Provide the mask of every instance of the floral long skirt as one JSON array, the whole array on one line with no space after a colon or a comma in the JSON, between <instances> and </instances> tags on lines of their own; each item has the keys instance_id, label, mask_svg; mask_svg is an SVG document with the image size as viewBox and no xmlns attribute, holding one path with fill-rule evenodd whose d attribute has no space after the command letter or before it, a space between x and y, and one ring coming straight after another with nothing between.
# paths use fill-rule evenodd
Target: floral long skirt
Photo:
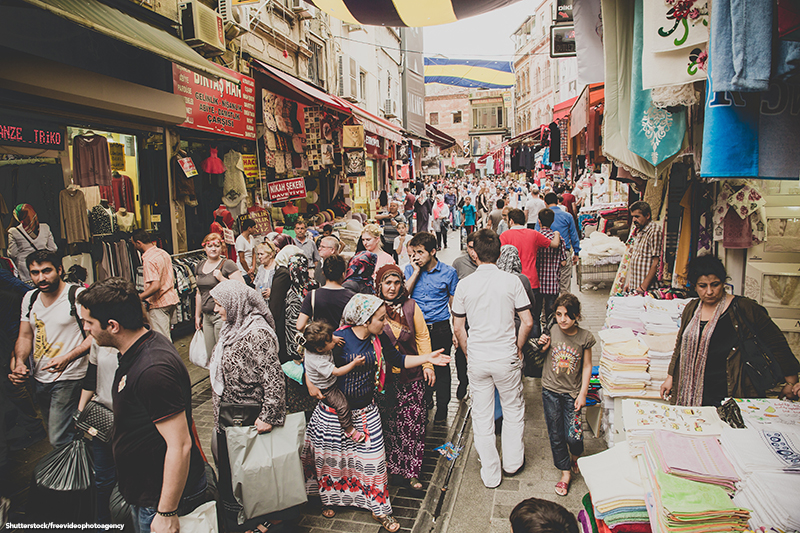
<instances>
[{"instance_id":1,"label":"floral long skirt","mask_svg":"<svg viewBox=\"0 0 800 533\"><path fill-rule=\"evenodd\" d=\"M419 477L423 459L425 444L425 428L427 421L427 412L424 399L425 387L424 380L420 379L406 384L392 384L379 399L379 406L385 430L386 461L389 474L399 475L407 479Z\"/></svg>"}]
</instances>

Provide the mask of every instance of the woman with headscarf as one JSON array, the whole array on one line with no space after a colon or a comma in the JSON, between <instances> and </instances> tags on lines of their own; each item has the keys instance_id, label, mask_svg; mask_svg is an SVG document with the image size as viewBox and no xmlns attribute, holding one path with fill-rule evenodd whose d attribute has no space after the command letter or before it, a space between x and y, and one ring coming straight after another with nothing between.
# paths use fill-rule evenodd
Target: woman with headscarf
<instances>
[{"instance_id":1,"label":"woman with headscarf","mask_svg":"<svg viewBox=\"0 0 800 533\"><path fill-rule=\"evenodd\" d=\"M384 332L387 313L383 300L373 295L355 294L345 308L342 319L344 326L335 333L343 339L343 344L333 350L334 363L340 368L361 355L365 358L365 364L338 378L337 386L344 392L350 406L354 425L367 434L366 441L358 443L346 437L334 409L320 402L315 410L307 427L303 455L308 493L321 496L324 517L331 518L336 514L333 506L357 506L371 511L373 516L388 532L395 533L401 526L391 515L392 511L389 499L383 435L380 416L374 401L375 392L382 393L390 367L413 368L424 364L445 365L451 359L440 350L422 355L404 355L399 353Z\"/></svg>"},{"instance_id":2,"label":"woman with headscarf","mask_svg":"<svg viewBox=\"0 0 800 533\"><path fill-rule=\"evenodd\" d=\"M18 225L14 227L10 227L8 231L8 255L14 262L19 272L19 276L22 281L30 282L31 278L26 262L27 257L34 251L45 249L52 252L58 250L48 224L39 222L37 214L30 204L18 204L13 212L13 216Z\"/></svg>"},{"instance_id":3,"label":"woman with headscarf","mask_svg":"<svg viewBox=\"0 0 800 533\"><path fill-rule=\"evenodd\" d=\"M288 268L290 279L290 286L285 299L285 313L287 354L290 359L297 360L302 359L302 349L298 350L297 336L298 332L296 326L303 300L309 291L319 288L317 282L310 277L309 272L308 258L303 254L296 254L289 259Z\"/></svg>"},{"instance_id":4,"label":"woman with headscarf","mask_svg":"<svg viewBox=\"0 0 800 533\"><path fill-rule=\"evenodd\" d=\"M518 250L514 245L502 245L501 252L497 262L498 269L517 275L521 281L532 306L534 307L536 296L530 285L530 280L522 272L522 265ZM520 318L515 314L515 327L518 331L520 324Z\"/></svg>"},{"instance_id":5,"label":"woman with headscarf","mask_svg":"<svg viewBox=\"0 0 800 533\"><path fill-rule=\"evenodd\" d=\"M237 521L238 513L241 508L233 495L225 432L219 425L220 403L247 404L257 404L262 407L254 425L258 433L264 433L284 424L286 412L284 381L278 355L278 340L274 330L274 321L263 297L255 290L238 281L227 280L219 283L209 292L215 303L215 312L220 315L224 323L209 366L214 412L214 437L212 441L212 449L219 474L218 486L223 500L224 517L229 529L240 527ZM261 530L260 526L270 528L266 515L246 521L241 527L250 530Z\"/></svg>"},{"instance_id":6,"label":"woman with headscarf","mask_svg":"<svg viewBox=\"0 0 800 533\"><path fill-rule=\"evenodd\" d=\"M372 295L375 294L374 283L374 276L377 260L377 255L368 251L364 251L355 254L348 264L344 282L342 286L356 293L368 294Z\"/></svg>"},{"instance_id":7,"label":"woman with headscarf","mask_svg":"<svg viewBox=\"0 0 800 533\"><path fill-rule=\"evenodd\" d=\"M275 260L276 268L272 283L269 301L269 307L275 319L275 329L279 343L279 358L282 365L298 358L295 338L297 314L289 321L287 305L293 283L289 267L291 260L295 257L301 255L305 256L300 248L291 244L283 245ZM304 373L298 372L299 381L286 375L286 405L289 413L300 412L308 412L313 410L322 394L312 385L306 382ZM297 370L290 366L288 368Z\"/></svg>"},{"instance_id":8,"label":"woman with headscarf","mask_svg":"<svg viewBox=\"0 0 800 533\"><path fill-rule=\"evenodd\" d=\"M447 247L447 233L450 214L450 210L448 206L444 201L443 195L437 194L435 203L433 207L433 212L432 229L437 238L437 245L439 250Z\"/></svg>"},{"instance_id":9,"label":"woman with headscarf","mask_svg":"<svg viewBox=\"0 0 800 533\"><path fill-rule=\"evenodd\" d=\"M421 490L423 486L419 479L425 447L425 429L427 413L425 406L425 382L432 387L435 383L435 374L432 365L427 364L411 369L394 367L387 373L386 392L377 397L386 437L385 442L387 468L389 474L403 476L405 486L413 490ZM387 319L383 332L402 355L414 355L431 352L430 335L421 309L409 296L401 269L395 265L385 265L377 273L378 295L386 302Z\"/></svg>"},{"instance_id":10,"label":"woman with headscarf","mask_svg":"<svg viewBox=\"0 0 800 533\"><path fill-rule=\"evenodd\" d=\"M427 195L427 193L423 190L417 197L414 207L416 218L416 225L415 232L428 232L429 220L433 207L433 202Z\"/></svg>"}]
</instances>

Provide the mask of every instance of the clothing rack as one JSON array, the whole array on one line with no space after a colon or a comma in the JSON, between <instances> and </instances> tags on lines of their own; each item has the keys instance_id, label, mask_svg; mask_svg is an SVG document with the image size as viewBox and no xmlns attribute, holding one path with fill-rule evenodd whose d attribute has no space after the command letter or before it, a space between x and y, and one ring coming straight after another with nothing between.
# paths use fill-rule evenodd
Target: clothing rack
<instances>
[{"instance_id":1,"label":"clothing rack","mask_svg":"<svg viewBox=\"0 0 800 533\"><path fill-rule=\"evenodd\" d=\"M176 258L190 255L200 253L205 251L201 248L196 250L185 252L174 254L171 255L172 258Z\"/></svg>"}]
</instances>

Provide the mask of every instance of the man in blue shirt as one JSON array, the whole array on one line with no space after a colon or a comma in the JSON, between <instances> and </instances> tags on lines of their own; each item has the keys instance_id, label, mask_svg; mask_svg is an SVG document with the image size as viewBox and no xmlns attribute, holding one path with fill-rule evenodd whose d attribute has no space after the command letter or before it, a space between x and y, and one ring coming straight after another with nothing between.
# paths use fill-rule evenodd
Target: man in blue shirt
<instances>
[{"instance_id":1,"label":"man in blue shirt","mask_svg":"<svg viewBox=\"0 0 800 533\"><path fill-rule=\"evenodd\" d=\"M443 349L446 354L450 354L453 341L453 335L450 324L450 308L458 281L458 276L454 268L437 260L436 255L437 239L432 233L419 232L409 241L408 248L411 263L405 266L406 289L419 306L423 314L430 334L432 350ZM447 407L451 398L451 377L449 364L435 367L436 412L434 421L441 422L447 419ZM429 409L433 406L433 389L426 386L426 404Z\"/></svg>"},{"instance_id":2,"label":"man in blue shirt","mask_svg":"<svg viewBox=\"0 0 800 533\"><path fill-rule=\"evenodd\" d=\"M573 216L567 212L558 207L558 198L555 193L551 192L545 195L544 200L546 204L555 214L555 218L550 227L551 230L559 233L564 241L567 251L571 250L572 256L572 260L561 266L560 274L560 293L569 292L571 287L572 273L573 265L577 264L580 250L580 240ZM535 229L539 229L538 221Z\"/></svg>"}]
</instances>

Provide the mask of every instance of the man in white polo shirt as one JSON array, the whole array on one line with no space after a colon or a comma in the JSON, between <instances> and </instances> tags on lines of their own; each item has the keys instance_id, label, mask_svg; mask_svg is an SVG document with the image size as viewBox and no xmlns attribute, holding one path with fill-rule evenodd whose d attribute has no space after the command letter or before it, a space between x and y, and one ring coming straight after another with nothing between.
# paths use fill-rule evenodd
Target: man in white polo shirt
<instances>
[{"instance_id":1,"label":"man in white polo shirt","mask_svg":"<svg viewBox=\"0 0 800 533\"><path fill-rule=\"evenodd\" d=\"M452 309L456 337L467 358L467 369L473 401L472 416L475 448L481 461L481 478L487 488L496 488L502 481L500 458L495 444L494 421L494 388L498 390L503 413L503 423L501 441L503 452L503 470L507 476L514 476L524 468L524 401L522 391L522 348L533 325L530 301L522 284L517 276L499 270L495 264L500 254L500 239L491 229L477 231L471 244L477 258L478 267L474 273L459 283L455 292ZM519 333L515 334L514 313L519 314L521 321ZM465 326L467 320L470 326L468 335Z\"/></svg>"}]
</instances>

